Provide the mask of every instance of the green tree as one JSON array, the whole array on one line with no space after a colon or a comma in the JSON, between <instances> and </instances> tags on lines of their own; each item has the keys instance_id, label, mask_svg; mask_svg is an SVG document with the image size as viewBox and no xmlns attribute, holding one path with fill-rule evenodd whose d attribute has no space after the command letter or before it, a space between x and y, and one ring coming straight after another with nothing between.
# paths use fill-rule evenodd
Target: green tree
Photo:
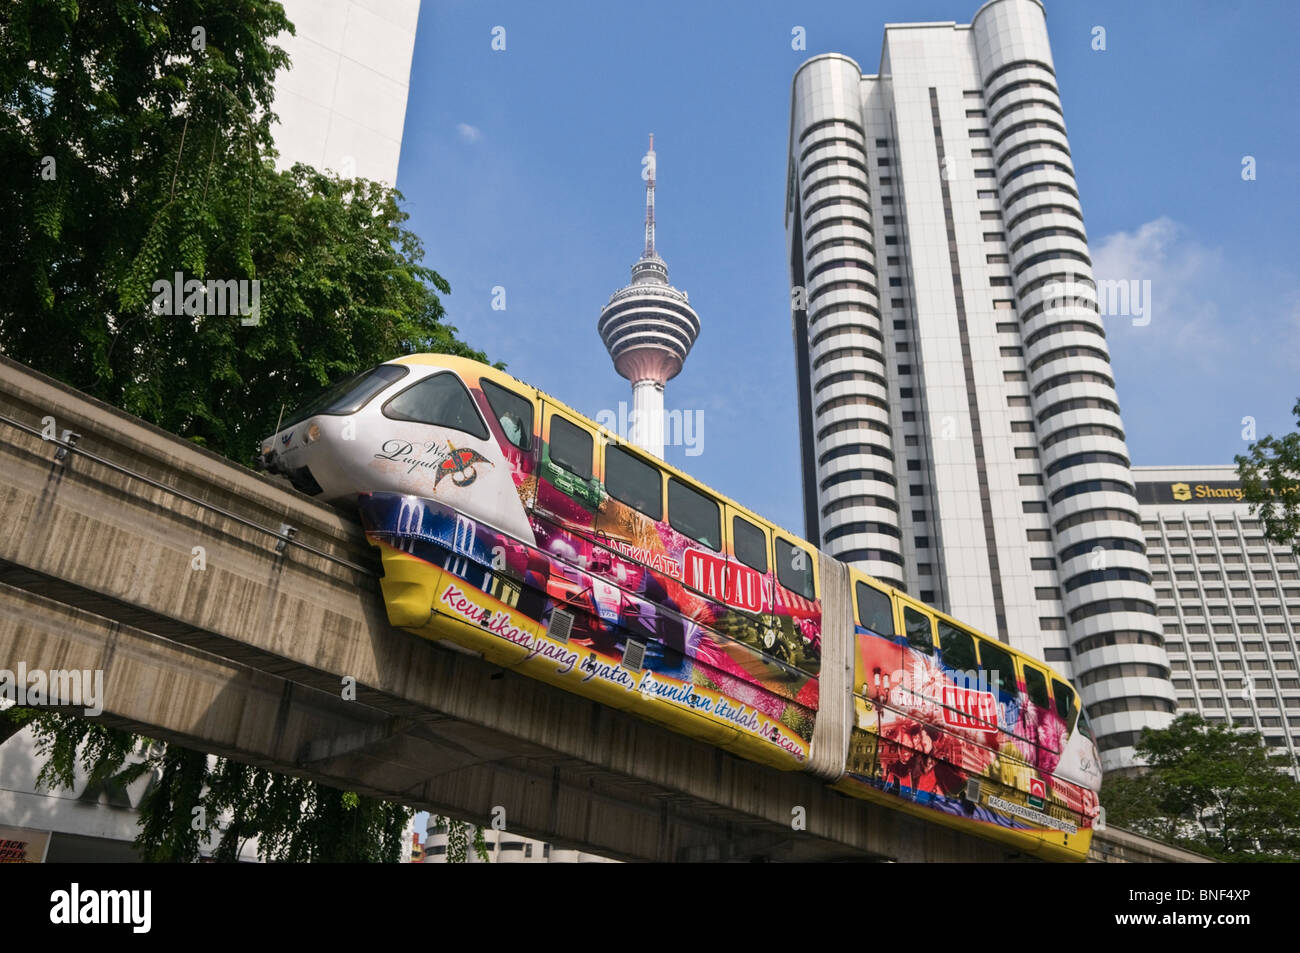
<instances>
[{"instance_id":1,"label":"green tree","mask_svg":"<svg viewBox=\"0 0 1300 953\"><path fill-rule=\"evenodd\" d=\"M487 847L483 827L443 816L433 815L431 819L435 832L445 832L447 836L446 855L447 863L464 863L468 861L471 849L481 862L490 862L490 856Z\"/></svg>"},{"instance_id":2,"label":"green tree","mask_svg":"<svg viewBox=\"0 0 1300 953\"><path fill-rule=\"evenodd\" d=\"M0 352L233 459L249 464L283 407L293 407L336 379L408 351L441 351L484 359L443 322L447 281L424 264L421 243L407 228L398 192L373 181L343 179L302 166L276 172L271 132L274 76L289 60L272 39L291 27L280 4L261 0L10 0L0 21L0 162L13 186L0 192L0 219L7 227L0 263ZM160 779L143 802L138 846L146 860L192 861L220 815L232 818L215 851L220 859L236 859L240 844L255 835L267 860L396 860L408 809L378 801L162 744L59 713L10 713L33 726L46 754L42 783L70 787L77 758L96 784L156 773ZM245 325L237 314L168 314L156 282L173 283L178 271L185 279L257 282L258 322Z\"/></svg>"},{"instance_id":3,"label":"green tree","mask_svg":"<svg viewBox=\"0 0 1300 953\"><path fill-rule=\"evenodd\" d=\"M1250 503L1252 515L1262 520L1266 537L1280 544L1289 546L1300 556L1300 398L1292 410L1297 422L1297 430L1278 438L1270 435L1252 444L1245 455L1236 455L1235 460L1243 490L1243 498Z\"/></svg>"},{"instance_id":4,"label":"green tree","mask_svg":"<svg viewBox=\"0 0 1300 953\"><path fill-rule=\"evenodd\" d=\"M90 0L82 3L17 0L0 27L0 160L20 186L0 192L0 217L8 226L0 257L0 351L163 427L247 464L283 406L293 406L334 380L407 351L441 351L483 359L442 322L447 281L422 263L422 243L408 230L396 190L365 180L346 180L302 166L277 173L271 136L273 77L288 59L270 40L289 25L278 3L232 0ZM246 326L238 315L159 314L161 302L173 298L154 283L174 284L178 271L184 281L258 281L258 324Z\"/></svg>"},{"instance_id":5,"label":"green tree","mask_svg":"<svg viewBox=\"0 0 1300 953\"><path fill-rule=\"evenodd\" d=\"M402 852L402 834L414 811L402 806L152 740L65 713L14 707L0 714L0 722L8 723L2 734L30 725L39 754L46 758L37 780L44 787L72 788L78 767L88 775L88 786L102 786L108 779L126 786L149 774L158 780L147 788L140 805L140 830L134 843L142 860L156 862L196 862L206 843L215 842L212 857L219 861L237 861L247 843L256 836L258 857L269 862L397 862Z\"/></svg>"},{"instance_id":6,"label":"green tree","mask_svg":"<svg viewBox=\"0 0 1300 953\"><path fill-rule=\"evenodd\" d=\"M1135 750L1148 764L1138 775L1106 777L1101 796L1109 823L1226 861L1300 861L1300 785L1286 770L1292 766L1288 757L1270 754L1258 733L1206 722L1195 714L1184 714L1162 730L1144 729Z\"/></svg>"}]
</instances>

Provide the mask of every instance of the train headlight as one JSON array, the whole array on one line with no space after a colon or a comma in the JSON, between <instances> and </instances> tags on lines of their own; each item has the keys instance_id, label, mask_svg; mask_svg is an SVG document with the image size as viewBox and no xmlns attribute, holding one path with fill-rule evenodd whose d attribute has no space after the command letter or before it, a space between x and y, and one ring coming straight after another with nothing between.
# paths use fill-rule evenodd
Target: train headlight
<instances>
[{"instance_id":1,"label":"train headlight","mask_svg":"<svg viewBox=\"0 0 1300 953\"><path fill-rule=\"evenodd\" d=\"M313 423L307 430L305 436L305 442L310 443L319 439L322 434L318 425Z\"/></svg>"}]
</instances>

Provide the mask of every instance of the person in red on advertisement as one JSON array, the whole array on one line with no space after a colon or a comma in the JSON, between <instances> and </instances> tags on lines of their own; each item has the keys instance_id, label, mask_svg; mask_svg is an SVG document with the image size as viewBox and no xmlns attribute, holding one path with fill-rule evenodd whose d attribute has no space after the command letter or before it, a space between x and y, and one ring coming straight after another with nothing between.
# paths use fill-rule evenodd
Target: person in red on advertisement
<instances>
[{"instance_id":1,"label":"person in red on advertisement","mask_svg":"<svg viewBox=\"0 0 1300 953\"><path fill-rule=\"evenodd\" d=\"M910 720L888 726L883 730L886 743L881 746L882 765L887 784L904 785L916 790L949 794L964 788L964 781L954 765L959 755L959 740L937 727Z\"/></svg>"}]
</instances>

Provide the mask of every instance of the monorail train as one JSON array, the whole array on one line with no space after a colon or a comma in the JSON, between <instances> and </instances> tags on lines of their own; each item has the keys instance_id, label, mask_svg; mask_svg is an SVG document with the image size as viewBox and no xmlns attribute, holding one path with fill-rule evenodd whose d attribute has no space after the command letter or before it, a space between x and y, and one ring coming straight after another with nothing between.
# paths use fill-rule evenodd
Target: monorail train
<instances>
[{"instance_id":1,"label":"monorail train","mask_svg":"<svg viewBox=\"0 0 1300 953\"><path fill-rule=\"evenodd\" d=\"M628 444L548 395L482 363L444 355L415 354L393 360L339 384L292 416L261 448L262 465L322 500L356 506L368 538L383 558L382 592L391 624L477 653L497 664L649 719L753 761L813 774L847 795L867 799L1052 859L1083 859L1089 847L1102 776L1097 750L1076 690L1042 663L820 552L806 542Z\"/></svg>"}]
</instances>

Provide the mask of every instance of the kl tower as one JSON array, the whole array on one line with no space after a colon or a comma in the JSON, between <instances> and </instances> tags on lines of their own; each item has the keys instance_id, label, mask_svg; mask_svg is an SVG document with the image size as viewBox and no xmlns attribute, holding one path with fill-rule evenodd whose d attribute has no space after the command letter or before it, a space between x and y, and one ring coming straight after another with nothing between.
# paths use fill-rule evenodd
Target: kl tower
<instances>
[{"instance_id":1,"label":"kl tower","mask_svg":"<svg viewBox=\"0 0 1300 953\"><path fill-rule=\"evenodd\" d=\"M641 258L631 267L632 283L614 293L601 312L597 328L619 374L633 384L633 408L628 439L635 445L662 459L664 446L664 384L678 374L701 328L697 313L690 307L687 294L669 285L667 265L656 251L654 206L655 186L655 155L652 133L645 171L646 189L645 247Z\"/></svg>"}]
</instances>

